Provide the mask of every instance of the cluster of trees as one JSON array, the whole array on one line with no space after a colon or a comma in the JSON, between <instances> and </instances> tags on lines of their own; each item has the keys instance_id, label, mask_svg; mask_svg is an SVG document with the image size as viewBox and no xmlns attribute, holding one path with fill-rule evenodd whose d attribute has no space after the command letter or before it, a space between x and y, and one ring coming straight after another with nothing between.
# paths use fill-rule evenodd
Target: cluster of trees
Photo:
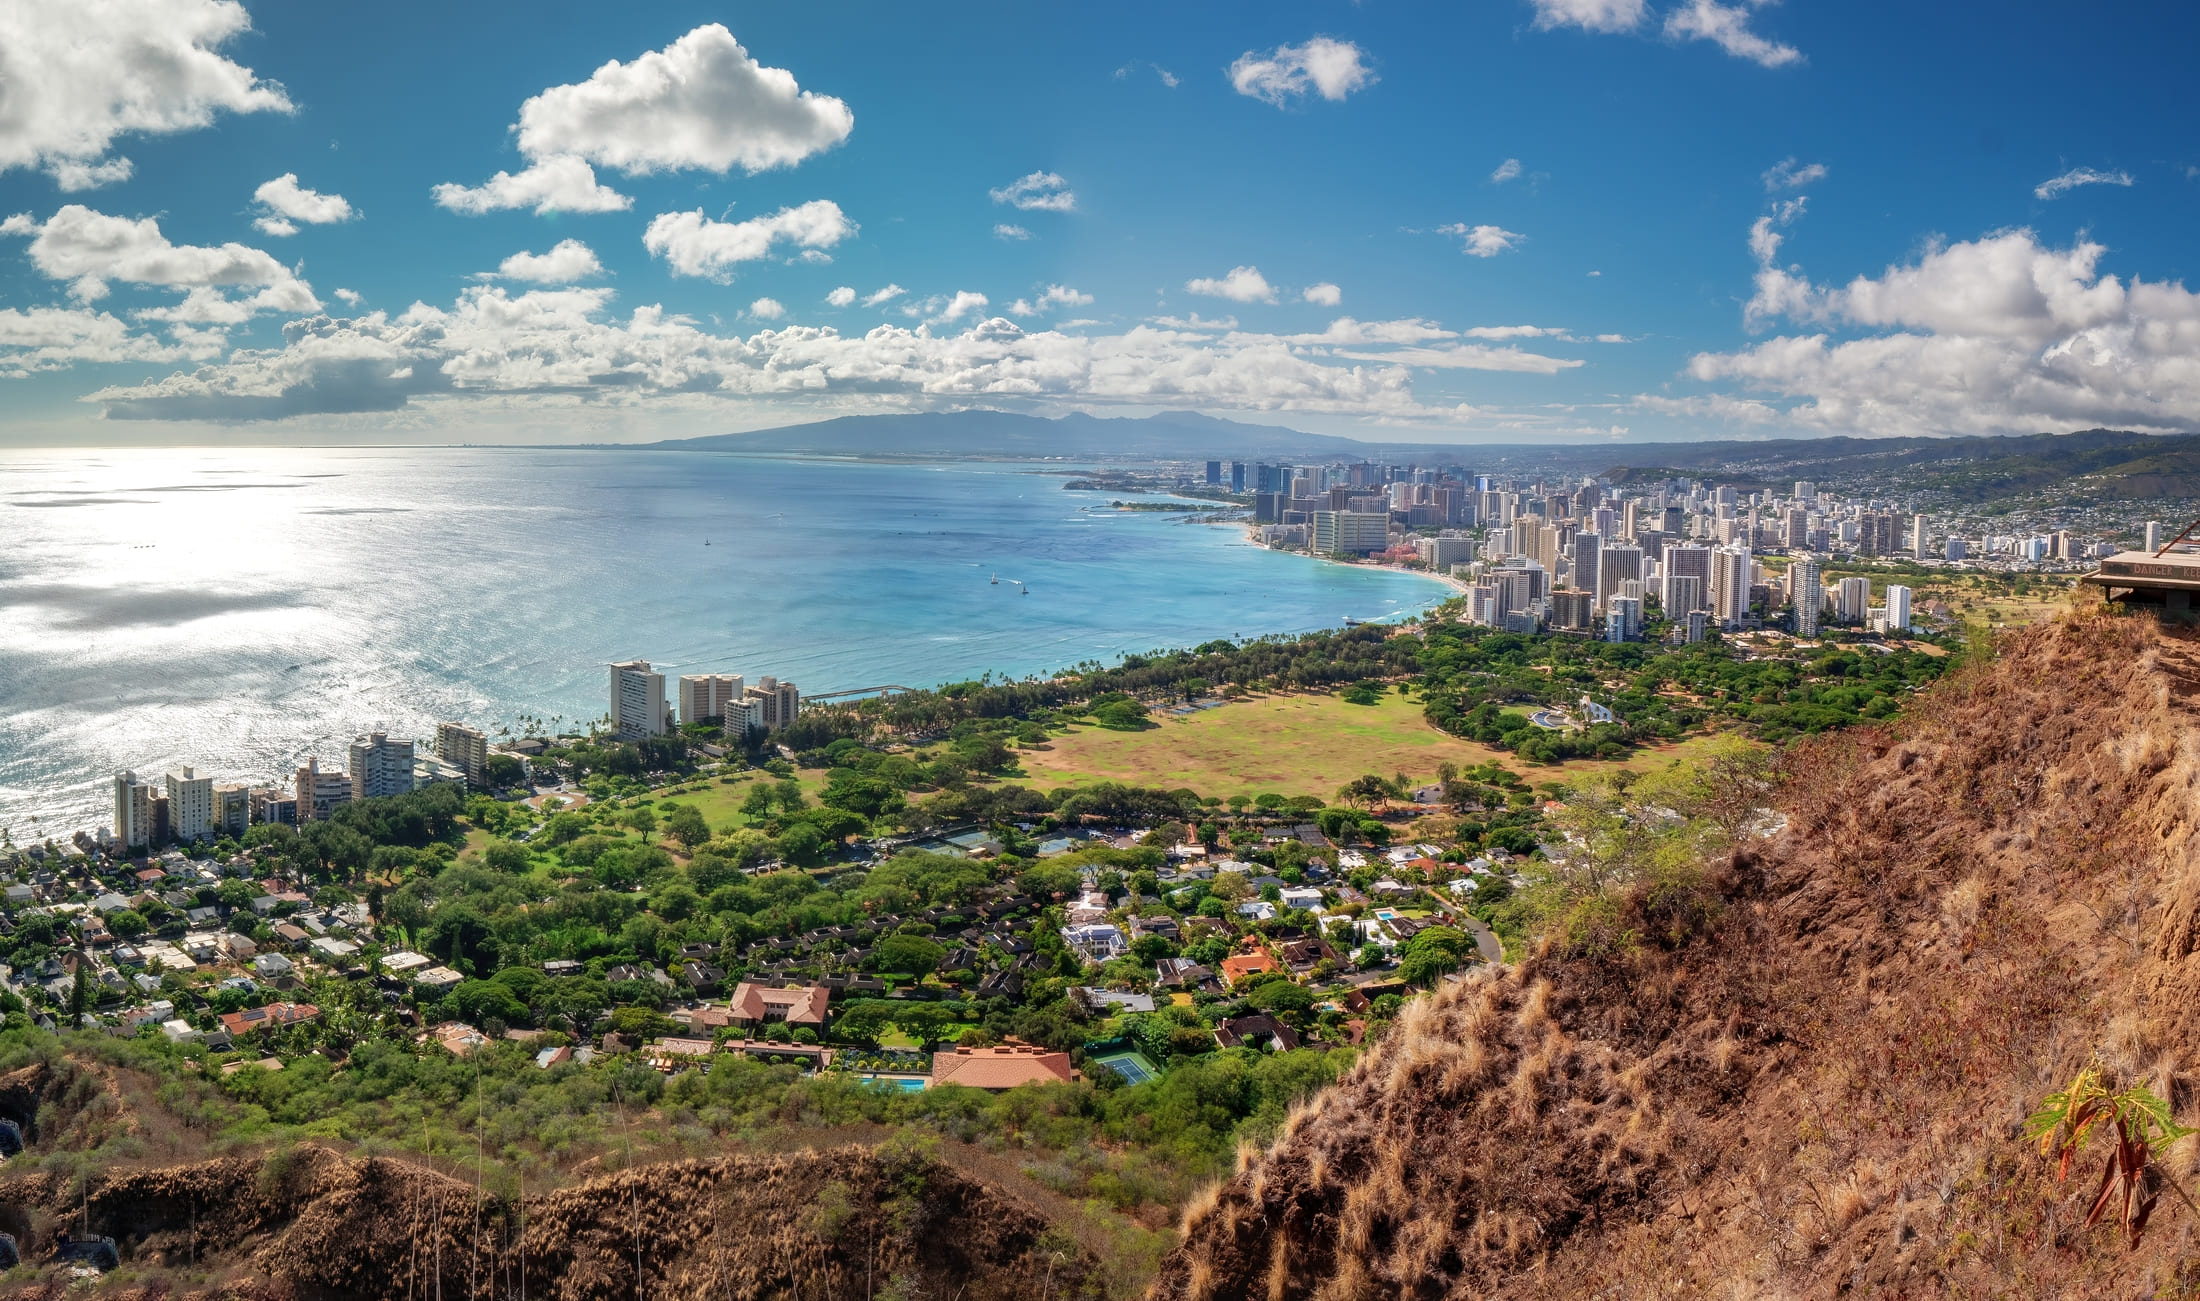
<instances>
[{"instance_id":1,"label":"cluster of trees","mask_svg":"<svg viewBox=\"0 0 2200 1301\"><path fill-rule=\"evenodd\" d=\"M1513 753L1530 762L1554 763L1573 758L1619 758L1643 743L1674 740L1715 720L1736 721L1762 740L1778 741L1894 714L1908 695L1938 677L1950 659L1905 649L1882 654L1831 647L1802 662L1747 656L1730 644L1714 641L1671 647L1519 634L1444 623L1421 633L1420 684L1429 721L1445 730ZM1529 714L1548 705L1573 707L1584 692L1612 708L1618 721L1565 732L1535 727Z\"/></svg>"}]
</instances>

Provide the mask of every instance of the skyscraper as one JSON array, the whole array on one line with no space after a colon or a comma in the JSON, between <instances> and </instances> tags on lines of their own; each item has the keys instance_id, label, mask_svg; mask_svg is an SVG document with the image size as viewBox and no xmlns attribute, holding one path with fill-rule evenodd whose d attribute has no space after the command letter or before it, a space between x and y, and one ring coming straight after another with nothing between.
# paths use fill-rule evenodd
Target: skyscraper
<instances>
[{"instance_id":1,"label":"skyscraper","mask_svg":"<svg viewBox=\"0 0 2200 1301\"><path fill-rule=\"evenodd\" d=\"M796 684L779 680L771 676L765 676L754 686L747 688L743 697L755 706L750 721L768 730L780 729L793 722L799 712L800 696Z\"/></svg>"},{"instance_id":2,"label":"skyscraper","mask_svg":"<svg viewBox=\"0 0 2200 1301\"><path fill-rule=\"evenodd\" d=\"M436 754L463 771L470 786L486 786L487 739L481 731L456 722L443 722L438 725L436 737Z\"/></svg>"},{"instance_id":3,"label":"skyscraper","mask_svg":"<svg viewBox=\"0 0 2200 1301\"><path fill-rule=\"evenodd\" d=\"M1888 584L1885 589L1886 628L1888 632L1900 632L1909 630L1912 614L1912 589L1904 585Z\"/></svg>"},{"instance_id":4,"label":"skyscraper","mask_svg":"<svg viewBox=\"0 0 2200 1301\"><path fill-rule=\"evenodd\" d=\"M191 842L210 838L214 825L213 782L211 777L198 777L190 767L165 774L164 783L169 809L171 835L178 841Z\"/></svg>"},{"instance_id":5,"label":"skyscraper","mask_svg":"<svg viewBox=\"0 0 2200 1301\"><path fill-rule=\"evenodd\" d=\"M2150 553L2160 551L2162 543L2162 531L2160 522L2152 520L2145 522L2143 548Z\"/></svg>"},{"instance_id":6,"label":"skyscraper","mask_svg":"<svg viewBox=\"0 0 2200 1301\"><path fill-rule=\"evenodd\" d=\"M1643 572L1643 555L1640 547L1625 545L1614 545L1601 548L1599 564L1599 576L1596 589L1605 608L1609 609L1612 601L1622 594L1622 584L1629 581L1637 583L1638 591ZM1639 616L1635 628L1639 633Z\"/></svg>"},{"instance_id":7,"label":"skyscraper","mask_svg":"<svg viewBox=\"0 0 2200 1301\"><path fill-rule=\"evenodd\" d=\"M678 680L678 718L683 725L713 718L722 719L727 705L745 694L746 685L742 676L727 674L683 675Z\"/></svg>"},{"instance_id":8,"label":"skyscraper","mask_svg":"<svg viewBox=\"0 0 2200 1301\"><path fill-rule=\"evenodd\" d=\"M1602 573L1601 556L1604 539L1594 531L1575 534L1572 545L1573 581L1576 586L1595 594L1597 608L1602 609L1606 594L1600 587Z\"/></svg>"},{"instance_id":9,"label":"skyscraper","mask_svg":"<svg viewBox=\"0 0 2200 1301\"><path fill-rule=\"evenodd\" d=\"M1824 599L1822 576L1819 563L1815 556L1806 555L1797 558L1789 569L1789 595L1794 608L1794 630L1798 636L1814 636L1818 634Z\"/></svg>"},{"instance_id":10,"label":"skyscraper","mask_svg":"<svg viewBox=\"0 0 2200 1301\"><path fill-rule=\"evenodd\" d=\"M140 782L133 771L123 771L114 777L115 812L113 829L116 843L126 850L148 847L151 843L153 822L151 804L153 790L149 783Z\"/></svg>"},{"instance_id":11,"label":"skyscraper","mask_svg":"<svg viewBox=\"0 0 2200 1301\"><path fill-rule=\"evenodd\" d=\"M1665 549L1662 570L1663 589L1660 597L1667 617L1676 620L1692 610L1708 608L1711 585L1711 550L1702 546L1669 544ZM1692 585L1682 587L1680 580L1692 580Z\"/></svg>"},{"instance_id":12,"label":"skyscraper","mask_svg":"<svg viewBox=\"0 0 2200 1301\"><path fill-rule=\"evenodd\" d=\"M1835 598L1835 613L1837 618L1844 622L1862 622L1868 613L1870 592L1870 579L1861 577L1847 577L1839 580Z\"/></svg>"},{"instance_id":13,"label":"skyscraper","mask_svg":"<svg viewBox=\"0 0 2200 1301\"><path fill-rule=\"evenodd\" d=\"M1723 628L1737 628L1748 614L1752 567L1752 553L1747 546L1733 545L1716 548L1711 552L1712 570L1710 588L1711 612Z\"/></svg>"},{"instance_id":14,"label":"skyscraper","mask_svg":"<svg viewBox=\"0 0 2200 1301\"><path fill-rule=\"evenodd\" d=\"M637 660L610 665L610 721L615 738L624 741L640 740L661 735L666 731L666 705L663 675L652 671L649 661Z\"/></svg>"},{"instance_id":15,"label":"skyscraper","mask_svg":"<svg viewBox=\"0 0 2200 1301\"><path fill-rule=\"evenodd\" d=\"M415 745L411 740L393 741L384 732L374 731L355 739L349 748L351 796L354 801L405 794L414 790Z\"/></svg>"},{"instance_id":16,"label":"skyscraper","mask_svg":"<svg viewBox=\"0 0 2200 1301\"><path fill-rule=\"evenodd\" d=\"M1915 558L1924 559L1929 555L1931 547L1928 518L1921 513L1913 517L1910 541L1910 551Z\"/></svg>"},{"instance_id":17,"label":"skyscraper","mask_svg":"<svg viewBox=\"0 0 2200 1301\"><path fill-rule=\"evenodd\" d=\"M297 820L301 824L310 821L326 820L335 808L349 802L352 797L353 785L349 775L343 772L324 772L318 769L317 757L309 756L308 764L296 770L294 782Z\"/></svg>"},{"instance_id":18,"label":"skyscraper","mask_svg":"<svg viewBox=\"0 0 2200 1301\"><path fill-rule=\"evenodd\" d=\"M1205 463L1205 482L1209 485L1219 485L1221 481L1222 462L1211 460Z\"/></svg>"}]
</instances>

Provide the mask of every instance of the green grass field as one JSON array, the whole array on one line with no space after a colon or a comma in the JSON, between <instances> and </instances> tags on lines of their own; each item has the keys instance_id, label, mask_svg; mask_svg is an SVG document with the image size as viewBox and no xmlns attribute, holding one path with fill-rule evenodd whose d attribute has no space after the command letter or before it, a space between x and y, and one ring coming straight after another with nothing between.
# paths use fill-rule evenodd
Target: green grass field
<instances>
[{"instance_id":1,"label":"green grass field","mask_svg":"<svg viewBox=\"0 0 2200 1301\"><path fill-rule=\"evenodd\" d=\"M1328 695L1280 695L1255 698L1184 717L1157 714L1158 726L1136 733L1084 726L1052 740L1047 751L1018 751L1029 784L1046 789L1105 780L1168 788L1186 787L1211 797L1269 792L1330 798L1346 782L1367 772L1388 776L1402 771L1416 781L1432 781L1441 762L1470 767L1495 759L1534 783L1620 767L1646 768L1686 752L1695 742L1643 751L1624 763L1580 761L1552 767L1525 764L1511 754L1445 734L1425 721L1420 701L1385 692L1377 704L1359 707Z\"/></svg>"}]
</instances>

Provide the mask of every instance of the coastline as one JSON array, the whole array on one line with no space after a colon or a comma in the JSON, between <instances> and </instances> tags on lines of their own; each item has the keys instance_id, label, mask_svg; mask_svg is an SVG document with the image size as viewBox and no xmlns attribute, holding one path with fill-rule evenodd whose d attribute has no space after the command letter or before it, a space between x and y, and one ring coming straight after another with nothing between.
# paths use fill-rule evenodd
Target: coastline
<instances>
[{"instance_id":1,"label":"coastline","mask_svg":"<svg viewBox=\"0 0 2200 1301\"><path fill-rule=\"evenodd\" d=\"M1449 589L1455 594L1463 594L1471 589L1471 584L1451 575L1397 565L1341 561L1329 556L1317 555L1309 551L1269 546L1258 538L1256 531L1259 525L1247 522L1240 525L1248 544L1266 550L1350 570L1373 571L1409 576L1435 582ZM1432 602L1430 607L1424 607L1420 614L1442 602Z\"/></svg>"}]
</instances>

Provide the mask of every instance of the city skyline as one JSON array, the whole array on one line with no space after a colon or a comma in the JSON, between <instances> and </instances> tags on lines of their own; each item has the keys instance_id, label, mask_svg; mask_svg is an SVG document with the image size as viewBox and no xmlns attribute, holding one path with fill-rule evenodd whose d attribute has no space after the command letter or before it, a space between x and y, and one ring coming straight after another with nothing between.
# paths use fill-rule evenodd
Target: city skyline
<instances>
[{"instance_id":1,"label":"city skyline","mask_svg":"<svg viewBox=\"0 0 2200 1301\"><path fill-rule=\"evenodd\" d=\"M329 15L207 0L34 3L1 20L0 61L40 111L0 122L0 443L638 441L870 412L977 407L1118 414L1185 408L1376 440L1509 442L2195 427L2200 391L2180 368L2200 302L2182 283L2200 158L2156 100L2194 18L2130 5L2082 14L2021 5L1982 25L1950 13L1684 0L1496 0L1445 13L1322 5L1065 15L968 6L945 17L865 10L856 21L678 3L641 16L582 8L515 25L512 10L393 9L371 30ZM2035 93L2087 62L2126 70L2080 97Z\"/></svg>"}]
</instances>

